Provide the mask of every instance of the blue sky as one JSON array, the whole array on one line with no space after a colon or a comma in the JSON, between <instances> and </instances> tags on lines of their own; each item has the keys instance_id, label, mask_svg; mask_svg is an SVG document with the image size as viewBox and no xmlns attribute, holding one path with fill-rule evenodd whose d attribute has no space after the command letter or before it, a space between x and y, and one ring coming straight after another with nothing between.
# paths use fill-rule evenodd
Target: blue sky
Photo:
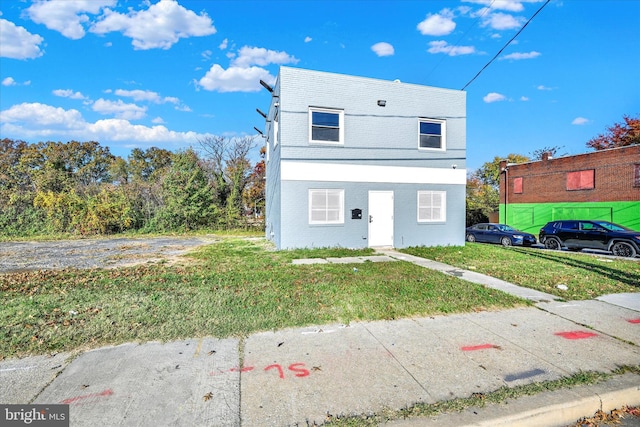
<instances>
[{"instance_id":1,"label":"blue sky","mask_svg":"<svg viewBox=\"0 0 640 427\"><path fill-rule=\"evenodd\" d=\"M198 140L212 135L237 136L255 135L253 127L264 128L264 122L255 109L267 110L271 98L259 83L260 78L272 84L281 65L455 89L461 89L487 64L543 4L546 0L385 1L381 0L311 1L63 0L41 1L1 0L0 11L0 137L29 141L97 141L117 155L126 157L132 148L160 147L175 150L197 144ZM558 145L566 155L587 152L586 142L626 116L640 114L640 0L552 0L482 74L467 87L467 169L474 170L495 157L515 153L529 155L536 149Z\"/></svg>"}]
</instances>

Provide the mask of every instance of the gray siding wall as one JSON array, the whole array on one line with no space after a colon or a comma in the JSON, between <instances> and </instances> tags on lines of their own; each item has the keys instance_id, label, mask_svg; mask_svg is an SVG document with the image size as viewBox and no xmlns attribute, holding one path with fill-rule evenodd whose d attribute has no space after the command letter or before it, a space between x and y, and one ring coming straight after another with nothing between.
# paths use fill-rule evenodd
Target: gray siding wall
<instances>
[{"instance_id":1,"label":"gray siding wall","mask_svg":"<svg viewBox=\"0 0 640 427\"><path fill-rule=\"evenodd\" d=\"M268 123L270 151L267 171L266 237L273 240L278 249L305 247L340 247L359 248L368 246L368 192L376 190L394 191L394 246L398 248L423 245L463 245L465 220L465 184L442 184L281 181L280 160L293 161L388 166L439 168L451 169L453 164L463 171L466 165L466 92L285 67L281 67L268 115L271 121L277 108L279 116L280 142L275 146L272 126ZM339 188L345 190L344 225L310 225L308 219L308 192L310 188L319 189ZM309 106L344 110L344 145L309 144ZM417 223L417 194L418 190L443 190L447 192L447 206L446 223ZM446 151L419 150L419 118L446 120ZM363 220L351 220L351 209L362 208ZM386 100L386 107L377 106L377 100Z\"/></svg>"},{"instance_id":2,"label":"gray siding wall","mask_svg":"<svg viewBox=\"0 0 640 427\"><path fill-rule=\"evenodd\" d=\"M384 184L317 182L285 181L282 185L282 223L287 225L282 230L281 249L308 247L335 247L358 248L368 247L368 191L394 191L394 247L463 245L465 237L465 212L464 207L465 185ZM336 225L308 225L308 189L345 189L345 205L344 224ZM417 194L419 190L447 191L447 217L445 223L417 223ZM357 208L362 209L362 220L351 219L351 210ZM462 210L459 205L461 198L463 202Z\"/></svg>"},{"instance_id":3,"label":"gray siding wall","mask_svg":"<svg viewBox=\"0 0 640 427\"><path fill-rule=\"evenodd\" d=\"M350 163L407 166L450 167L453 163L463 170L466 166L466 92L350 76L281 67L280 76L281 91L280 100L282 160L312 160ZM309 144L308 110L310 106L343 109L345 114L344 146ZM446 151L418 150L418 118L446 119L447 140ZM377 106L377 100L386 100L386 107Z\"/></svg>"}]
</instances>

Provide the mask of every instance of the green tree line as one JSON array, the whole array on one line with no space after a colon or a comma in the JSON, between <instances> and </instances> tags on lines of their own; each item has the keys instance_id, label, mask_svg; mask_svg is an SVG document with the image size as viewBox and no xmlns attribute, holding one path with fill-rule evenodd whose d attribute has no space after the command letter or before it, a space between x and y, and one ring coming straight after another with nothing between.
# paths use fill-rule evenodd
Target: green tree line
<instances>
[{"instance_id":1,"label":"green tree line","mask_svg":"<svg viewBox=\"0 0 640 427\"><path fill-rule=\"evenodd\" d=\"M0 234L7 236L24 236L63 233L84 235L109 234L131 231L146 232L244 228L261 225L260 213L264 204L264 166L263 159L253 166L249 159L250 150L256 146L252 137L238 138L214 137L199 141L200 150L190 149L173 152L161 148L133 149L126 159L112 154L109 149L96 142L41 142L33 144L18 140L0 139Z\"/></svg>"}]
</instances>

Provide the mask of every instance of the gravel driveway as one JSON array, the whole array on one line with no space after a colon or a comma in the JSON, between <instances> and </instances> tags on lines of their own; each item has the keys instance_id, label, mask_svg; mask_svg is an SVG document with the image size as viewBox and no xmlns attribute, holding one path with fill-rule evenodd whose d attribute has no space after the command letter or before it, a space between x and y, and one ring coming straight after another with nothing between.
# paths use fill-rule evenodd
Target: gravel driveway
<instances>
[{"instance_id":1,"label":"gravel driveway","mask_svg":"<svg viewBox=\"0 0 640 427\"><path fill-rule=\"evenodd\" d=\"M178 257L198 247L216 242L215 236L185 237L129 238L97 239L89 239L39 242L0 242L0 273L47 269L78 268L113 268L160 261L175 262Z\"/></svg>"}]
</instances>

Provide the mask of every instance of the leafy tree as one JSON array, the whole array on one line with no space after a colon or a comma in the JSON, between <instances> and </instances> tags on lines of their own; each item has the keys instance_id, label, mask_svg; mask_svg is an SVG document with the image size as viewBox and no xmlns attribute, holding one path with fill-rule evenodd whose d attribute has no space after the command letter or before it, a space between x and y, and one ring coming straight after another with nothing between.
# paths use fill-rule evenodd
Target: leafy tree
<instances>
[{"instance_id":1,"label":"leafy tree","mask_svg":"<svg viewBox=\"0 0 640 427\"><path fill-rule=\"evenodd\" d=\"M586 146L595 150L600 150L627 146L636 144L640 144L640 116L636 117L625 116L623 118L624 122L616 123L612 126L607 128L607 131L590 140L586 143Z\"/></svg>"},{"instance_id":2,"label":"leafy tree","mask_svg":"<svg viewBox=\"0 0 640 427\"><path fill-rule=\"evenodd\" d=\"M151 181L159 174L165 173L172 163L173 154L168 150L152 147L144 151L138 148L133 149L131 153L128 157L129 171L132 176L132 179L140 181Z\"/></svg>"},{"instance_id":3,"label":"leafy tree","mask_svg":"<svg viewBox=\"0 0 640 427\"><path fill-rule=\"evenodd\" d=\"M174 155L173 162L162 184L164 206L160 214L160 221L162 226L170 228L180 228L188 230L214 225L218 213L215 207L213 193L206 174L200 163L198 156L192 149Z\"/></svg>"},{"instance_id":4,"label":"leafy tree","mask_svg":"<svg viewBox=\"0 0 640 427\"><path fill-rule=\"evenodd\" d=\"M135 214L134 209L123 187L106 184L101 187L101 191L98 194L87 199L85 217L78 225L82 234L95 233L106 234L110 234L124 231L132 227L135 223Z\"/></svg>"},{"instance_id":5,"label":"leafy tree","mask_svg":"<svg viewBox=\"0 0 640 427\"><path fill-rule=\"evenodd\" d=\"M483 184L489 185L499 191L500 173L502 172L500 169L500 162L505 159L509 163L525 163L531 160L527 157L522 155L510 153L506 158L498 156L495 156L493 160L489 162L485 162L478 170L474 172L472 176L477 179Z\"/></svg>"},{"instance_id":6,"label":"leafy tree","mask_svg":"<svg viewBox=\"0 0 640 427\"><path fill-rule=\"evenodd\" d=\"M258 214L264 211L265 201L265 184L266 166L265 162L266 152L266 145L260 148L260 154L261 160L256 163L250 176L249 177L249 182L243 194L243 199L245 206L251 208L255 217L262 216Z\"/></svg>"},{"instance_id":7,"label":"leafy tree","mask_svg":"<svg viewBox=\"0 0 640 427\"><path fill-rule=\"evenodd\" d=\"M494 188L488 184L484 184L477 178L471 177L467 180L466 193L466 225L470 226L480 222L488 222L490 214L498 209L499 201L499 192Z\"/></svg>"},{"instance_id":8,"label":"leafy tree","mask_svg":"<svg viewBox=\"0 0 640 427\"><path fill-rule=\"evenodd\" d=\"M467 181L467 188L466 201L467 205L466 214L466 221L468 226L480 222L484 222L488 220L489 214L498 210L499 206L499 187L501 170L500 169L500 162L505 159L497 155L492 161L486 162L477 170L471 175ZM527 162L531 159L525 156L511 153L506 157L507 163L522 163Z\"/></svg>"}]
</instances>

